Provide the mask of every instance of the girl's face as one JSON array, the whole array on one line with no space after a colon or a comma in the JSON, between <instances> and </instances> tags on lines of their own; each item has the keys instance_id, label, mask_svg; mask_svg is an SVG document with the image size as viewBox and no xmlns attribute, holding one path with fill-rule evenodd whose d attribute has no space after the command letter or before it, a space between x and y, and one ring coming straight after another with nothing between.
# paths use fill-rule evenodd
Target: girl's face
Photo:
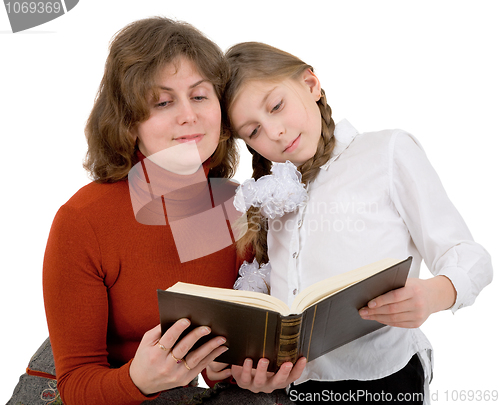
<instances>
[{"instance_id":1,"label":"girl's face","mask_svg":"<svg viewBox=\"0 0 500 405\"><path fill-rule=\"evenodd\" d=\"M173 146L180 146L171 150L199 153L196 159L201 159L201 163L210 157L216 149L219 141L221 126L221 115L220 104L212 83L202 77L198 72L193 63L184 57L180 57L176 62L165 66L159 77L158 85L159 91L159 100L154 102L151 96L150 115L148 119L140 123L134 128L133 133L138 139L139 150L146 156L150 156ZM178 157L182 159L192 160L192 157Z\"/></svg>"},{"instance_id":2,"label":"girl's face","mask_svg":"<svg viewBox=\"0 0 500 405\"><path fill-rule=\"evenodd\" d=\"M322 94L319 79L309 70L305 70L298 79L287 79L280 82L262 81L251 81L243 85L234 101L229 113L232 125L238 135L254 150L269 160L276 162L284 162L288 160L299 166L315 155L321 132L321 117L319 109L316 103Z\"/></svg>"}]
</instances>

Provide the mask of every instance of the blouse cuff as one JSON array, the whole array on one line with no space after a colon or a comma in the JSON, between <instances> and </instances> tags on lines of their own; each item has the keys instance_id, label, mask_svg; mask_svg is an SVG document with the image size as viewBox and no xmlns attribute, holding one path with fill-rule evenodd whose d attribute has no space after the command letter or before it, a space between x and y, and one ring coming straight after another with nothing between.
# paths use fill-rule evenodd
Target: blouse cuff
<instances>
[{"instance_id":1,"label":"blouse cuff","mask_svg":"<svg viewBox=\"0 0 500 405\"><path fill-rule=\"evenodd\" d=\"M471 287L471 283L470 279L467 274L464 270L458 267L448 267L441 270L436 276L441 275L446 277L450 280L454 287L456 292L456 298L455 302L453 306L449 308L453 313L465 306L471 305L475 299L472 296Z\"/></svg>"}]
</instances>

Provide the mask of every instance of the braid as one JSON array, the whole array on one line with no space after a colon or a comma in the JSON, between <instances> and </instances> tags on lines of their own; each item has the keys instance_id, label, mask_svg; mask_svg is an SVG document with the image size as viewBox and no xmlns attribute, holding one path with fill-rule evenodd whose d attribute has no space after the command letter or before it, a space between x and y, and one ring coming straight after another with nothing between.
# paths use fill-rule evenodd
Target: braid
<instances>
[{"instance_id":1,"label":"braid","mask_svg":"<svg viewBox=\"0 0 500 405\"><path fill-rule=\"evenodd\" d=\"M272 162L267 159L258 153L249 146L247 145L248 150L252 155L252 164L253 172L252 177L256 180L263 176L271 173Z\"/></svg>"},{"instance_id":2,"label":"braid","mask_svg":"<svg viewBox=\"0 0 500 405\"><path fill-rule=\"evenodd\" d=\"M253 247L253 252L258 263L266 263L269 261L267 251L267 240L268 220L260 214L260 209L252 206L247 212L247 231L237 242L237 250L243 257L249 246ZM271 173L272 162L262 156L248 146L247 146L252 156L252 161L253 173L252 177L256 180L263 176Z\"/></svg>"},{"instance_id":3,"label":"braid","mask_svg":"<svg viewBox=\"0 0 500 405\"><path fill-rule=\"evenodd\" d=\"M326 163L330 158L334 147L335 141L334 134L335 124L332 118L332 112L330 107L327 102L326 95L323 89L321 91L321 96L317 103L321 114L322 124L322 129L320 138L318 142L317 151L313 157L301 165L298 169L302 174L302 182L307 185L309 183L314 180L319 173L320 167Z\"/></svg>"}]
</instances>

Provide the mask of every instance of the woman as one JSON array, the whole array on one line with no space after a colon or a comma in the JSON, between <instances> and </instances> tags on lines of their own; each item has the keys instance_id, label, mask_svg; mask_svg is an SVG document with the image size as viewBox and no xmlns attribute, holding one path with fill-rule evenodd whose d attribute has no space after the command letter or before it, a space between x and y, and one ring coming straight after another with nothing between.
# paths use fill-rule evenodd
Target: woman
<instances>
[{"instance_id":1,"label":"woman","mask_svg":"<svg viewBox=\"0 0 500 405\"><path fill-rule=\"evenodd\" d=\"M233 183L221 181L233 175L237 160L236 145L221 125L220 97L228 76L227 66L221 50L192 26L164 18L151 18L132 23L119 32L112 41L101 85L85 129L89 148L84 165L95 181L77 192L58 212L53 223L46 248L43 277L44 297L50 338L32 358L29 376L23 375L10 403L56 400L59 393L64 404L138 404L151 400L155 403L189 401L195 394L206 399L219 391L188 387L172 390L190 384L219 355L226 350L224 337L207 338L202 345L198 340L210 333L210 329L202 326L185 333L190 321L182 318L162 334L159 321L156 289L166 289L177 281L232 288L241 264L234 247L235 239L229 221L234 213L228 212L235 189ZM226 385L222 395L210 399L211 403L224 403L229 399L241 403L271 403L288 401L283 390L269 396ZM296 376L283 369L270 381L271 390L284 387ZM231 375L231 369L210 371L212 381L224 380ZM57 377L57 393L51 363L53 352ZM32 380L41 377L50 378L42 382Z\"/></svg>"},{"instance_id":2,"label":"woman","mask_svg":"<svg viewBox=\"0 0 500 405\"><path fill-rule=\"evenodd\" d=\"M52 226L45 254L43 280L45 305L60 394L65 404L139 404L165 390L188 385L212 360L225 350L223 337L215 337L187 355L189 349L211 330L201 327L180 338L190 322L181 319L162 336L158 321L156 289L165 289L179 281L231 288L236 278L239 262L232 244L204 256L195 253L181 260L170 216L162 210L163 223L144 220L144 207L133 206L131 198L137 195L135 186L145 180L151 189L159 181L178 184L197 184L196 191L208 189L206 176L228 178L234 173L237 157L235 143L227 137L222 127L219 100L227 75L226 64L219 48L190 25L161 18L152 18L134 22L119 32L112 41L101 85L85 130L88 143L86 166L95 181L79 190L58 212ZM197 152L196 157L187 171L165 170L162 151L175 148L185 150ZM151 200L153 211L159 200L166 208L168 196ZM127 178L133 166L144 178ZM150 170L155 171L157 177L147 177Z\"/></svg>"}]
</instances>

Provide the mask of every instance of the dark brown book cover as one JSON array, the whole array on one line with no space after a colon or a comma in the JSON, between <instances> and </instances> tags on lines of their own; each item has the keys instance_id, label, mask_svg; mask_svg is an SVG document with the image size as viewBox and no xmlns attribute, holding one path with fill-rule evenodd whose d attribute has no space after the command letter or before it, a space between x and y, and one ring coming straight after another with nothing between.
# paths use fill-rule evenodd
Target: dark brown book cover
<instances>
[{"instance_id":1,"label":"dark brown book cover","mask_svg":"<svg viewBox=\"0 0 500 405\"><path fill-rule=\"evenodd\" d=\"M211 327L212 333L198 341L197 347L215 336L224 336L227 340L226 345L229 349L216 359L221 362L242 365L246 358L252 358L255 366L260 358L264 357L270 360L268 371L276 371L283 362L288 361L294 362L300 357L304 356L310 361L349 342L385 326L375 321L365 320L360 317L358 311L372 299L387 292L404 286L408 275L412 258L409 258L348 287L322 300L306 309L302 314L283 316L279 313L242 304L237 304L215 299L162 290L158 290L158 297L162 334L177 320L184 317L191 320L191 325L185 334L195 327L203 325Z\"/></svg>"}]
</instances>

